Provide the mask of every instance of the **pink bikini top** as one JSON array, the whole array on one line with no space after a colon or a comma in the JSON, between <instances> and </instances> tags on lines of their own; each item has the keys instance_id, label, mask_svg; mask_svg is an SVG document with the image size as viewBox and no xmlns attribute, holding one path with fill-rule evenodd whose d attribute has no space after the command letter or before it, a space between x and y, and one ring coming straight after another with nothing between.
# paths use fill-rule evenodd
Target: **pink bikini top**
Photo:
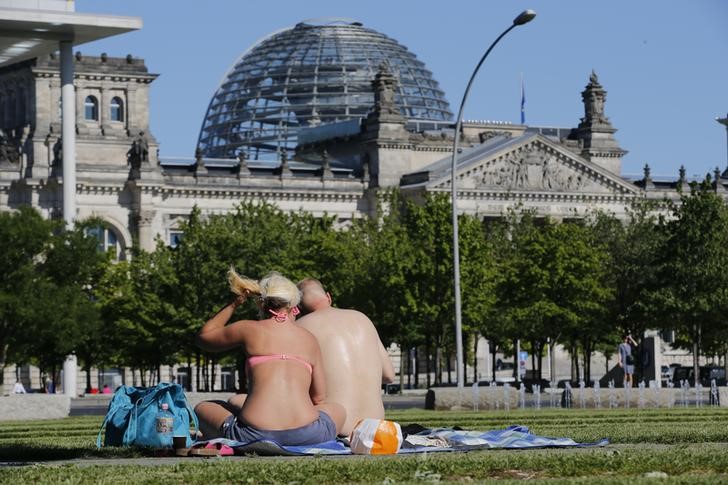
<instances>
[{"instance_id":1,"label":"pink bikini top","mask_svg":"<svg viewBox=\"0 0 728 485\"><path fill-rule=\"evenodd\" d=\"M274 360L291 360L299 362L303 365L306 366L310 373L314 372L313 371L312 365L304 359L300 357L294 355L282 354L272 354L268 355L262 355L252 356L247 359L247 365L251 368L261 363Z\"/></svg>"}]
</instances>

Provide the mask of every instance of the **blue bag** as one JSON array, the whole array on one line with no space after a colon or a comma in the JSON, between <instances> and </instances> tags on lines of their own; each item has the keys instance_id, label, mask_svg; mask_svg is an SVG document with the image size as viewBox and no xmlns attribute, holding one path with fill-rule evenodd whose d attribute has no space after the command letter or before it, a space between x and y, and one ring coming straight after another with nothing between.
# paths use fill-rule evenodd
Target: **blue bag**
<instances>
[{"instance_id":1,"label":"blue bag","mask_svg":"<svg viewBox=\"0 0 728 485\"><path fill-rule=\"evenodd\" d=\"M198 428L198 421L194 412L188 403L180 384L161 383L152 388L140 388L129 386L120 386L115 392L110 403L106 416L97 436L97 447L101 448L101 435L105 428L104 446L137 446L157 448L173 448L172 436L186 436L186 447L190 447L192 443L190 435L190 419L193 423L196 432ZM156 426L156 418L162 403L167 403L169 412L174 416L173 432L171 436L157 433Z\"/></svg>"}]
</instances>

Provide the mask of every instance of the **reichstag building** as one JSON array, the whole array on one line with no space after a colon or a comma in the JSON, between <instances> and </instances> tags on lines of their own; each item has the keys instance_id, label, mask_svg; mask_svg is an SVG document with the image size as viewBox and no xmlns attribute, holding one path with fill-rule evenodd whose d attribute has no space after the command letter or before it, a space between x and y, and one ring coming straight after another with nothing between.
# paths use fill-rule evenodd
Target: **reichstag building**
<instances>
[{"instance_id":1,"label":"reichstag building","mask_svg":"<svg viewBox=\"0 0 728 485\"><path fill-rule=\"evenodd\" d=\"M406 196L419 197L426 192L448 191L453 176L457 177L462 210L483 218L498 217L516 203L556 219L578 217L592 209L603 209L624 217L627 204L635 197L675 197L677 185L687 183L683 172L671 182L651 181L648 168L640 181L621 177L621 158L626 152L613 137L616 131L605 114L606 91L592 71L581 94L585 115L571 127L538 127L499 122L465 121L457 173L451 173L449 160L454 133L453 112L433 75L416 55L394 39L354 21L332 20L320 22L303 22L268 36L244 52L235 62L212 97L202 124L195 154L187 160L159 157L159 143L149 122L149 88L156 78L140 58L75 55L77 186L77 219L95 216L106 222L99 234L107 250L115 248L120 259L127 257L134 240L144 249L153 249L156 236L174 245L180 236L180 226L196 204L204 212L223 212L244 200L266 200L284 209L336 215L341 223L374 214L380 190L398 186ZM49 217L60 217L62 209L62 152L59 63L57 54L2 67L0 78L0 210L30 204Z\"/></svg>"}]
</instances>

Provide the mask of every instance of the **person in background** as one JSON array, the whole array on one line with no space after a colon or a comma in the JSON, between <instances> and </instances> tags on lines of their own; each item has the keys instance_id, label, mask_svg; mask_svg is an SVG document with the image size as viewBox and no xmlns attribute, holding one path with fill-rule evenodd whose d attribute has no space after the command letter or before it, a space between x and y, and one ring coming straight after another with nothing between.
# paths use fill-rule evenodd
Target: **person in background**
<instances>
[{"instance_id":1,"label":"person in background","mask_svg":"<svg viewBox=\"0 0 728 485\"><path fill-rule=\"evenodd\" d=\"M26 391L22 383L18 380L17 380L14 386L13 391L14 394L24 394L27 392Z\"/></svg>"},{"instance_id":2,"label":"person in background","mask_svg":"<svg viewBox=\"0 0 728 485\"><path fill-rule=\"evenodd\" d=\"M618 365L624 369L624 379L625 387L633 387L634 362L634 358L631 345L637 346L637 344L630 334L624 334L623 341L618 348Z\"/></svg>"}]
</instances>

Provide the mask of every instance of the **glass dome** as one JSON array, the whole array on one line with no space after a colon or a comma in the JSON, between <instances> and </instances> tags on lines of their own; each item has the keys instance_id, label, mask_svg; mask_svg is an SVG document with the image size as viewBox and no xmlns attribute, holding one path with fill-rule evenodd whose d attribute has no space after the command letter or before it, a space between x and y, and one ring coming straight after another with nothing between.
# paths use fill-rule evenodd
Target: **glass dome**
<instances>
[{"instance_id":1,"label":"glass dome","mask_svg":"<svg viewBox=\"0 0 728 485\"><path fill-rule=\"evenodd\" d=\"M386 62L398 81L395 101L403 115L410 120L449 121L453 118L443 92L422 61L397 41L357 22L341 20L304 21L293 27L273 33L257 43L239 58L224 78L210 102L200 133L198 144L204 156L218 158L235 158L242 150L251 160L277 159L281 150L293 150L296 144L298 128L365 117L373 107L374 95L371 83L382 62Z\"/></svg>"}]
</instances>

